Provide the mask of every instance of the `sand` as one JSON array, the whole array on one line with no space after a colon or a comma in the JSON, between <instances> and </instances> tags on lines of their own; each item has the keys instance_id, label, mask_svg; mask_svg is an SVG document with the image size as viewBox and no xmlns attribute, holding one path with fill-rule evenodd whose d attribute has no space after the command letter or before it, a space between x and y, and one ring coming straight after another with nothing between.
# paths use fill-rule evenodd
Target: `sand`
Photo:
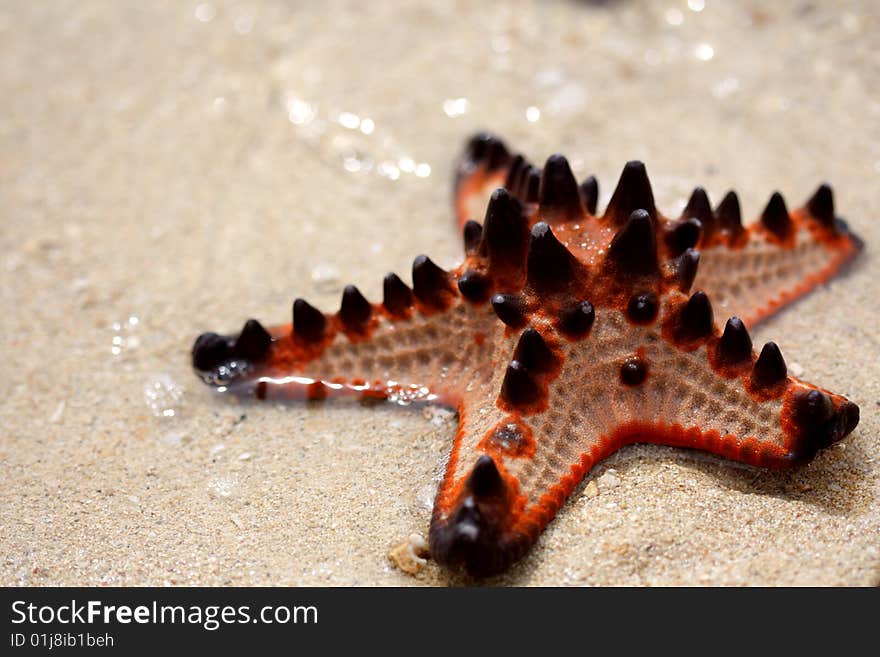
<instances>
[{"instance_id":1,"label":"sand","mask_svg":"<svg viewBox=\"0 0 880 657\"><path fill-rule=\"evenodd\" d=\"M332 312L344 285L353 281L374 300L387 270L408 274L411 258L424 251L446 266L461 257L449 202L453 159L472 131L490 127L537 160L564 150L579 175L597 174L605 201L625 160L645 160L660 208L674 214L698 183L717 201L728 188L739 190L746 215L754 218L775 188L796 206L824 179L834 184L838 209L868 246L849 272L757 329L755 342L776 339L788 361L804 378L850 397L861 406L862 422L852 436L801 469L781 474L753 469L694 452L649 446L628 447L590 473L525 560L491 583L519 585L874 585L880 581L880 388L877 323L880 312L878 188L880 184L880 21L875 3L743 2L438 2L420 8L409 2L148 3L107 1L4 4L0 10L0 262L3 273L0 354L6 374L0 384L0 583L10 585L404 585L469 583L428 562L414 577L393 566L387 554L412 534L426 536L431 502L455 429L455 416L443 410L339 403L310 405L237 404L206 389L190 371L189 348L203 330L233 331L252 315L269 324L287 321L295 295Z\"/></svg>"}]
</instances>

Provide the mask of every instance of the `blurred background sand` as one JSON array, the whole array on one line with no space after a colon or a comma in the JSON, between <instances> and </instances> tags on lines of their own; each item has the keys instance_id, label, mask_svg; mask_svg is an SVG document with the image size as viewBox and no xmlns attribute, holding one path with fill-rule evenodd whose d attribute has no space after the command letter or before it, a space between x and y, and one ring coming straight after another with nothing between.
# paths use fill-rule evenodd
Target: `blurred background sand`
<instances>
[{"instance_id":1,"label":"blurred background sand","mask_svg":"<svg viewBox=\"0 0 880 657\"><path fill-rule=\"evenodd\" d=\"M384 585L463 583L430 563L414 577L396 569L388 551L413 533L425 536L434 492L455 430L455 416L441 409L315 405L239 405L210 393L189 370L189 346L200 331L234 331L251 315L269 324L287 321L295 295L332 312L346 283L354 282L374 300L389 269L407 275L412 257L424 251L446 266L459 261L460 247L450 207L452 161L471 132L490 127L537 161L558 150L570 155L577 175L598 174L604 203L625 160L645 160L660 208L674 215L698 183L717 201L729 187L739 191L747 218L755 217L775 188L796 206L824 179L834 184L838 209L868 246L851 271L758 329L755 341L777 340L793 370L859 403L863 421L851 437L802 470L769 473L683 450L642 446L625 449L589 474L525 560L494 582L509 584L620 584L869 585L880 581L880 394L877 323L880 316L878 189L880 182L880 20L876 3L787 1L455 2L107 2L5 2L0 8L0 262L3 271L0 356L7 374L0 380L0 582L9 585L253 584Z\"/></svg>"}]
</instances>

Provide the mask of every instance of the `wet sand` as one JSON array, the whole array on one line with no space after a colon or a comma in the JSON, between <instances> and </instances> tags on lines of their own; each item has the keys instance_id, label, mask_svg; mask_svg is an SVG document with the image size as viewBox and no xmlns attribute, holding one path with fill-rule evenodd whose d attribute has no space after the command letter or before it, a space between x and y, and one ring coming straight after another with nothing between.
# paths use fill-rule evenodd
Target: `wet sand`
<instances>
[{"instance_id":1,"label":"wet sand","mask_svg":"<svg viewBox=\"0 0 880 657\"><path fill-rule=\"evenodd\" d=\"M410 3L142 3L111 2L5 3L0 10L0 261L3 273L0 354L6 373L0 384L0 582L9 585L402 585L468 583L429 563L413 577L389 562L389 550L413 533L426 536L432 498L455 431L455 416L443 410L335 403L308 405L239 404L211 393L191 373L188 349L204 330L233 331L252 315L269 324L287 321L295 295L331 312L349 281L377 300L386 271L408 272L413 255L424 253L449 266L461 257L450 205L452 163L470 133L489 127L539 162L553 151L567 153L578 175L597 174L605 202L626 159L645 160L660 208L673 215L698 183L717 201L729 187L738 190L746 217L755 217L776 188L795 206L826 179L834 185L838 210L868 246L849 272L758 328L755 343L774 338L804 379L848 396L861 407L861 423L851 437L795 472L766 472L688 451L648 446L626 448L588 474L527 558L492 583L520 585L872 585L880 582L880 352L876 328L880 312L878 189L880 182L880 17L874 2L657 2L437 3L419 9Z\"/></svg>"}]
</instances>

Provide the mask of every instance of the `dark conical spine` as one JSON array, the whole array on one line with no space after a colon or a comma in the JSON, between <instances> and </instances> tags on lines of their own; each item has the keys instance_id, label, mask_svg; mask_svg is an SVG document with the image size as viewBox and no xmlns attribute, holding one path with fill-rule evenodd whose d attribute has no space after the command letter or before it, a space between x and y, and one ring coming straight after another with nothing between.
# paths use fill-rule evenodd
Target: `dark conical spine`
<instances>
[{"instance_id":1,"label":"dark conical spine","mask_svg":"<svg viewBox=\"0 0 880 657\"><path fill-rule=\"evenodd\" d=\"M676 260L675 271L679 290L685 294L689 293L697 273L700 257L700 252L690 247Z\"/></svg>"},{"instance_id":2,"label":"dark conical spine","mask_svg":"<svg viewBox=\"0 0 880 657\"><path fill-rule=\"evenodd\" d=\"M339 315L342 322L347 328L357 330L363 328L370 319L372 312L372 306L355 285L347 285L344 289L342 297Z\"/></svg>"},{"instance_id":3,"label":"dark conical spine","mask_svg":"<svg viewBox=\"0 0 880 657\"><path fill-rule=\"evenodd\" d=\"M682 221L676 222L666 234L666 245L670 255L674 257L681 255L684 251L697 245L703 233L703 227L701 221L696 218L689 218Z\"/></svg>"},{"instance_id":4,"label":"dark conical spine","mask_svg":"<svg viewBox=\"0 0 880 657\"><path fill-rule=\"evenodd\" d=\"M633 275L644 275L653 274L658 271L657 246L654 225L647 211L643 210L635 210L624 226L619 230L610 243L606 257L607 261L614 263L621 273Z\"/></svg>"},{"instance_id":5,"label":"dark conical spine","mask_svg":"<svg viewBox=\"0 0 880 657\"><path fill-rule=\"evenodd\" d=\"M557 239L548 225L544 222L538 222L532 228L528 247L527 266L527 281L534 289L549 292L558 291L566 288L573 278L575 270L575 258L561 242Z\"/></svg>"},{"instance_id":6,"label":"dark conical spine","mask_svg":"<svg viewBox=\"0 0 880 657\"><path fill-rule=\"evenodd\" d=\"M584 300L573 305L563 310L560 315L559 320L559 327L562 333L568 337L574 339L578 339L584 337L590 330L595 320L595 310L592 304L588 301Z\"/></svg>"},{"instance_id":7,"label":"dark conical spine","mask_svg":"<svg viewBox=\"0 0 880 657\"><path fill-rule=\"evenodd\" d=\"M412 268L413 292L416 298L421 302L429 306L444 306L452 290L448 273L441 268L425 255L419 255L414 260Z\"/></svg>"},{"instance_id":8,"label":"dark conical spine","mask_svg":"<svg viewBox=\"0 0 880 657\"><path fill-rule=\"evenodd\" d=\"M793 397L791 417L801 439L799 451L803 461L809 460L818 449L825 448L845 437L857 426L859 419L859 408L851 402L845 402L836 409L832 400L828 395L818 390L801 391Z\"/></svg>"},{"instance_id":9,"label":"dark conical spine","mask_svg":"<svg viewBox=\"0 0 880 657\"><path fill-rule=\"evenodd\" d=\"M510 155L505 145L499 138L492 134L487 132L481 132L472 137L468 144L466 151L466 157L474 163L483 164L490 170L494 170L502 166L508 162Z\"/></svg>"},{"instance_id":10,"label":"dark conical spine","mask_svg":"<svg viewBox=\"0 0 880 657\"><path fill-rule=\"evenodd\" d=\"M554 154L549 157L544 168L539 188L539 200L542 216L566 221L580 218L583 214L577 182L573 174L567 159L562 154Z\"/></svg>"},{"instance_id":11,"label":"dark conical spine","mask_svg":"<svg viewBox=\"0 0 880 657\"><path fill-rule=\"evenodd\" d=\"M641 385L647 377L648 369L645 361L637 357L627 359L622 365L619 372L621 381L624 385L631 386Z\"/></svg>"},{"instance_id":12,"label":"dark conical spine","mask_svg":"<svg viewBox=\"0 0 880 657\"><path fill-rule=\"evenodd\" d=\"M268 353L272 340L270 335L256 319L249 319L244 325L234 345L233 350L235 356L244 358L254 362L262 360Z\"/></svg>"},{"instance_id":13,"label":"dark conical spine","mask_svg":"<svg viewBox=\"0 0 880 657\"><path fill-rule=\"evenodd\" d=\"M719 359L722 363L731 365L746 362L751 362L752 354L752 342L746 327L738 317L731 317L727 321L717 346Z\"/></svg>"},{"instance_id":14,"label":"dark conical spine","mask_svg":"<svg viewBox=\"0 0 880 657\"><path fill-rule=\"evenodd\" d=\"M700 339L711 336L714 330L714 317L712 307L708 296L702 291L696 291L682 307L680 318L680 324L683 336L689 339Z\"/></svg>"},{"instance_id":15,"label":"dark conical spine","mask_svg":"<svg viewBox=\"0 0 880 657\"><path fill-rule=\"evenodd\" d=\"M299 298L294 301L293 308L293 331L295 335L306 341L312 342L321 340L324 336L327 322L325 316L317 309L303 299Z\"/></svg>"},{"instance_id":16,"label":"dark conical spine","mask_svg":"<svg viewBox=\"0 0 880 657\"><path fill-rule=\"evenodd\" d=\"M383 281L383 305L390 314L397 316L404 316L412 306L414 302L413 292L397 275L392 272L387 274Z\"/></svg>"},{"instance_id":17,"label":"dark conical spine","mask_svg":"<svg viewBox=\"0 0 880 657\"><path fill-rule=\"evenodd\" d=\"M541 335L533 328L527 328L521 335L514 352L514 360L518 361L531 372L540 373L549 371L555 364L556 358Z\"/></svg>"},{"instance_id":18,"label":"dark conical spine","mask_svg":"<svg viewBox=\"0 0 880 657\"><path fill-rule=\"evenodd\" d=\"M834 228L835 218L835 212L832 188L826 183L822 183L807 203L807 209L811 216L823 225L830 228Z\"/></svg>"},{"instance_id":19,"label":"dark conical spine","mask_svg":"<svg viewBox=\"0 0 880 657\"><path fill-rule=\"evenodd\" d=\"M533 403L541 397L541 389L527 368L517 360L513 360L507 367L501 388L501 397L509 405L516 407Z\"/></svg>"},{"instance_id":20,"label":"dark conical spine","mask_svg":"<svg viewBox=\"0 0 880 657\"><path fill-rule=\"evenodd\" d=\"M652 219L656 217L656 211L653 194L644 164L639 161L630 161L625 166L621 174L619 181L606 210L605 216L610 217L612 221L618 225L624 224L635 210L644 210Z\"/></svg>"},{"instance_id":21,"label":"dark conical spine","mask_svg":"<svg viewBox=\"0 0 880 657\"><path fill-rule=\"evenodd\" d=\"M473 162L478 162L482 161L488 152L489 142L496 138L488 132L481 132L474 135L468 142L466 149L466 157Z\"/></svg>"},{"instance_id":22,"label":"dark conical spine","mask_svg":"<svg viewBox=\"0 0 880 657\"><path fill-rule=\"evenodd\" d=\"M774 192L763 212L760 219L762 225L770 232L779 238L784 239L790 235L793 228L792 221L790 217L784 200L779 192Z\"/></svg>"},{"instance_id":23,"label":"dark conical spine","mask_svg":"<svg viewBox=\"0 0 880 657\"><path fill-rule=\"evenodd\" d=\"M701 226L704 239L708 239L714 234L717 227L717 222L710 203L708 196L704 188L697 186L693 191L682 214L682 220L695 219L699 221Z\"/></svg>"},{"instance_id":24,"label":"dark conical spine","mask_svg":"<svg viewBox=\"0 0 880 657\"><path fill-rule=\"evenodd\" d=\"M588 212L593 215L596 215L599 193L598 180L593 176L588 176L580 185L579 189L582 203Z\"/></svg>"},{"instance_id":25,"label":"dark conical spine","mask_svg":"<svg viewBox=\"0 0 880 657\"><path fill-rule=\"evenodd\" d=\"M762 388L771 387L785 380L787 376L787 366L776 343L772 342L767 342L764 346L753 368L752 377L753 384Z\"/></svg>"},{"instance_id":26,"label":"dark conical spine","mask_svg":"<svg viewBox=\"0 0 880 657\"><path fill-rule=\"evenodd\" d=\"M531 164L525 162L521 167L515 179L511 181L511 185L508 189L512 195L522 202L525 202L525 198L527 190L527 182L529 175L533 168Z\"/></svg>"},{"instance_id":27,"label":"dark conical spine","mask_svg":"<svg viewBox=\"0 0 880 657\"><path fill-rule=\"evenodd\" d=\"M541 177L541 171L533 167L528 173L528 175L524 178L522 195L526 203L537 203L539 199L539 193Z\"/></svg>"},{"instance_id":28,"label":"dark conical spine","mask_svg":"<svg viewBox=\"0 0 880 657\"><path fill-rule=\"evenodd\" d=\"M492 457L484 454L478 458L469 477L467 482L468 490L478 498L483 498L497 496L503 493L505 489L505 484Z\"/></svg>"},{"instance_id":29,"label":"dark conical spine","mask_svg":"<svg viewBox=\"0 0 880 657\"><path fill-rule=\"evenodd\" d=\"M527 165L522 155L521 154L517 154L510 163L505 181L504 186L513 196L517 195L517 185L523 169Z\"/></svg>"},{"instance_id":30,"label":"dark conical spine","mask_svg":"<svg viewBox=\"0 0 880 657\"><path fill-rule=\"evenodd\" d=\"M232 346L228 338L224 337L212 332L200 334L194 344L192 350L192 363L195 368L199 370L206 371L211 370L217 366L228 360L232 357Z\"/></svg>"},{"instance_id":31,"label":"dark conical spine","mask_svg":"<svg viewBox=\"0 0 880 657\"><path fill-rule=\"evenodd\" d=\"M811 390L807 392L799 394L795 399L795 412L802 423L815 426L820 426L832 418L834 414L834 408L833 403L827 395L818 390Z\"/></svg>"},{"instance_id":32,"label":"dark conical spine","mask_svg":"<svg viewBox=\"0 0 880 657\"><path fill-rule=\"evenodd\" d=\"M723 198L721 202L715 210L715 215L722 230L726 230L733 237L738 236L744 229L742 222L742 216L740 204L737 194L733 191L729 191Z\"/></svg>"},{"instance_id":33,"label":"dark conical spine","mask_svg":"<svg viewBox=\"0 0 880 657\"><path fill-rule=\"evenodd\" d=\"M650 323L656 318L659 308L659 299L655 292L644 292L633 295L629 300L626 313L629 320L635 323L644 325Z\"/></svg>"},{"instance_id":34,"label":"dark conical spine","mask_svg":"<svg viewBox=\"0 0 880 657\"><path fill-rule=\"evenodd\" d=\"M493 171L503 167L510 161L510 154L503 141L496 137L490 141L486 163L487 169Z\"/></svg>"},{"instance_id":35,"label":"dark conical spine","mask_svg":"<svg viewBox=\"0 0 880 657\"><path fill-rule=\"evenodd\" d=\"M479 303L485 301L489 294L491 288L489 279L484 275L478 272L472 271L466 271L460 277L457 284L462 296L472 302Z\"/></svg>"},{"instance_id":36,"label":"dark conical spine","mask_svg":"<svg viewBox=\"0 0 880 657\"><path fill-rule=\"evenodd\" d=\"M519 328L525 325L526 321L523 307L521 299L517 295L505 294L495 294L491 300L492 307L498 317L504 324L513 328Z\"/></svg>"},{"instance_id":37,"label":"dark conical spine","mask_svg":"<svg viewBox=\"0 0 880 657\"><path fill-rule=\"evenodd\" d=\"M485 540L486 522L478 507L473 495L469 495L461 501L461 505L449 520L449 524L438 543L432 543L431 552L439 554L438 559L448 559L454 563L460 560L464 561L467 567L471 567L471 560L470 553ZM438 548L442 545L442 550Z\"/></svg>"},{"instance_id":38,"label":"dark conical spine","mask_svg":"<svg viewBox=\"0 0 880 657\"><path fill-rule=\"evenodd\" d=\"M521 267L528 242L529 228L521 203L503 188L498 188L493 193L487 207L479 253L489 259L490 267L505 266Z\"/></svg>"},{"instance_id":39,"label":"dark conical spine","mask_svg":"<svg viewBox=\"0 0 880 657\"><path fill-rule=\"evenodd\" d=\"M473 255L477 253L482 237L483 228L481 224L471 219L464 224L463 231L463 238L466 255Z\"/></svg>"}]
</instances>

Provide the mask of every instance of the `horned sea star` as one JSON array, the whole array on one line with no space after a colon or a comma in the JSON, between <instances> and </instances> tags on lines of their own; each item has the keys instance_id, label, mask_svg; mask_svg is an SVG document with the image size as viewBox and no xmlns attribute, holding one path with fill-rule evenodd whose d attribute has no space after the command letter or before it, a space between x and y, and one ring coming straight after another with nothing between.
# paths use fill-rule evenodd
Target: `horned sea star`
<instances>
[{"instance_id":1,"label":"horned sea star","mask_svg":"<svg viewBox=\"0 0 880 657\"><path fill-rule=\"evenodd\" d=\"M823 184L805 206L789 214L782 196L774 193L758 222L744 228L736 195L730 192L713 212L704 190L696 188L681 217L673 220L658 213L644 165L629 161L602 216L597 214L598 185L593 177L578 185L564 156L552 155L541 170L509 152L499 138L482 133L471 140L458 168L455 202L467 254L461 267L446 272L422 254L413 261L411 289L393 272L384 278L382 303L372 304L353 286L345 287L339 312L327 316L302 299L293 301L293 322L265 329L252 318L236 336L204 333L192 349L193 365L205 380L221 389L263 398L321 399L338 394L439 402L458 409L460 422L430 520L430 548L436 561L480 575L496 574L523 556L592 465L628 443L643 442L697 448L757 466L781 468L803 463L856 428L859 410L851 401L790 376L778 346L768 341L756 356L746 328L833 275L862 245L835 214L831 189ZM482 225L468 218L475 207L495 186ZM711 299L731 318L717 324Z\"/></svg>"}]
</instances>

